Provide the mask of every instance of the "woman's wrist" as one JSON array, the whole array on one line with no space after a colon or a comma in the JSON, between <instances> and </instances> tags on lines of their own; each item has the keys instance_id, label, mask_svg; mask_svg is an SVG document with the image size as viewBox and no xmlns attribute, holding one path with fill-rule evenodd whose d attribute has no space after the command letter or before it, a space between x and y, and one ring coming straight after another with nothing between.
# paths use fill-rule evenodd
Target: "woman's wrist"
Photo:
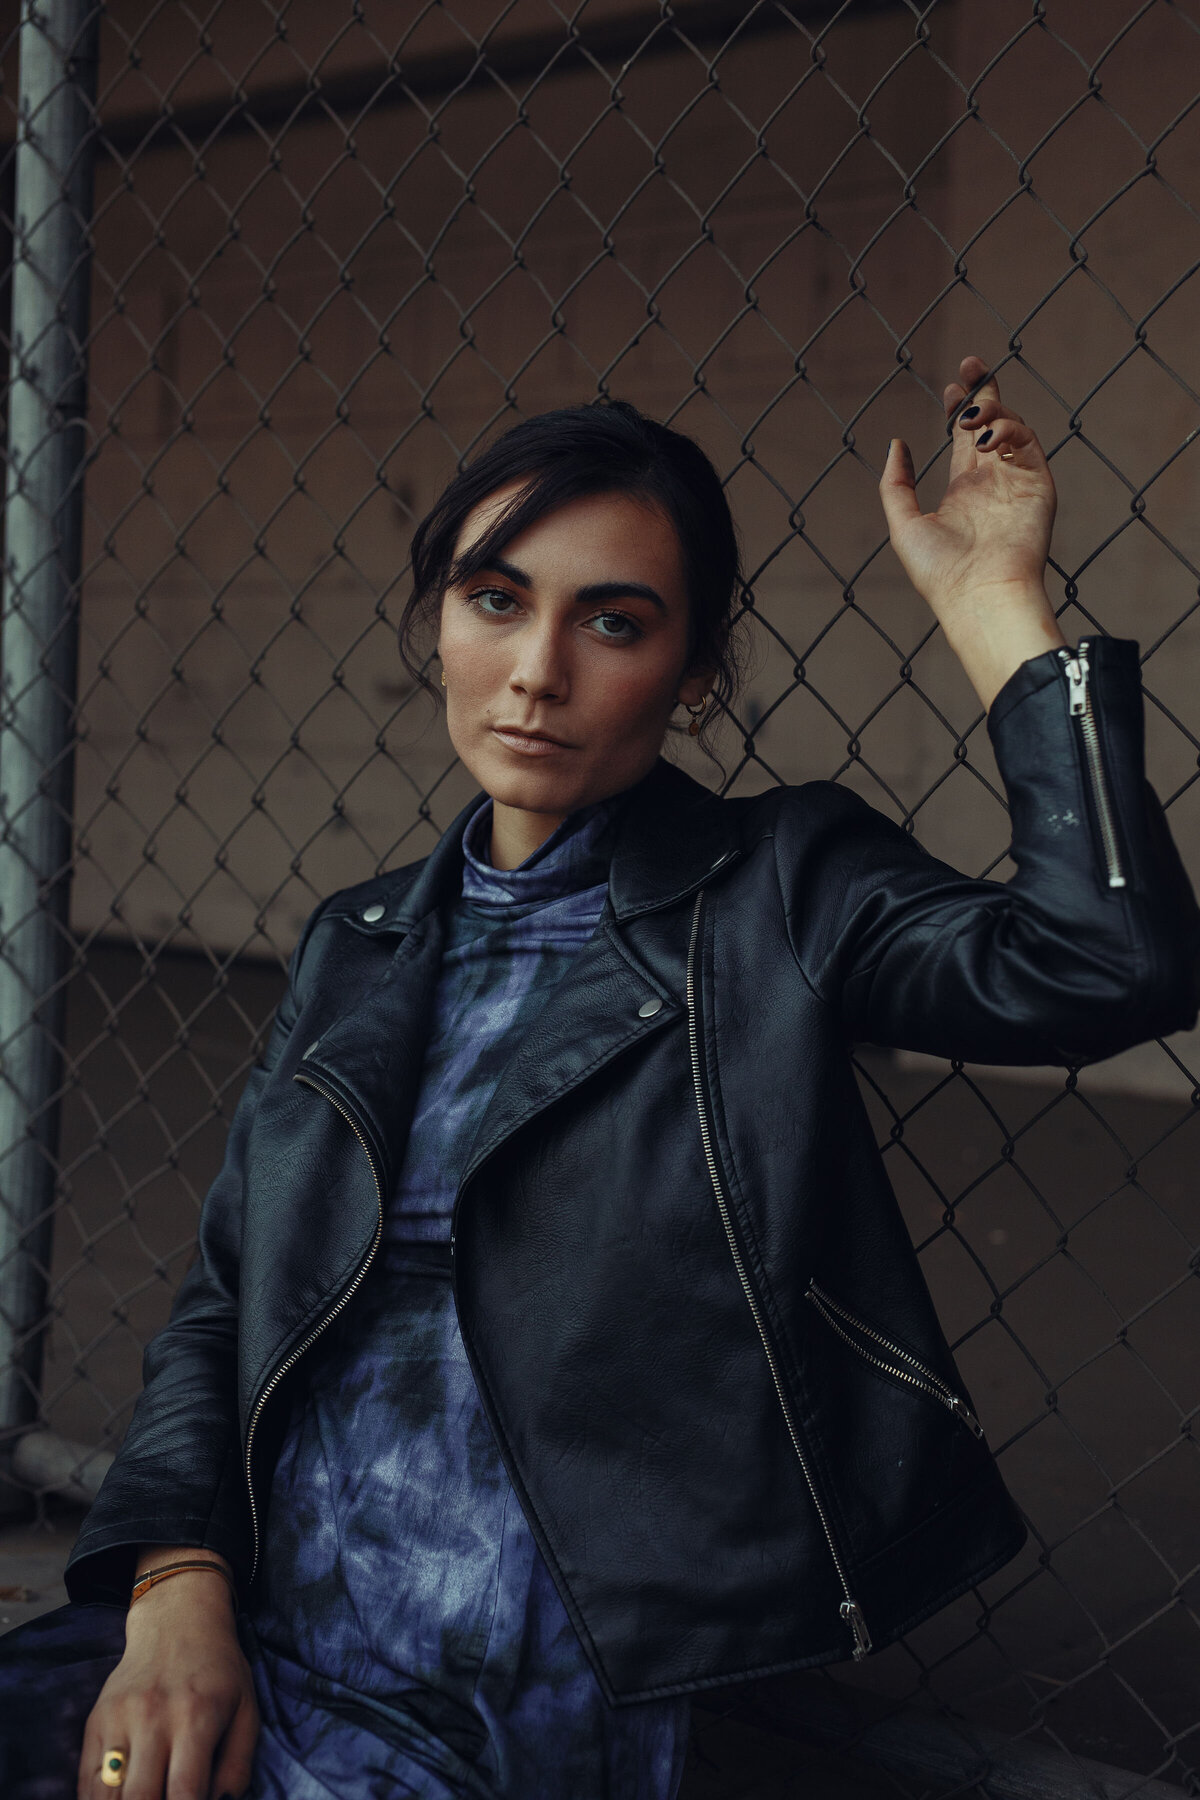
<instances>
[{"instance_id":1,"label":"woman's wrist","mask_svg":"<svg viewBox=\"0 0 1200 1800\"><path fill-rule=\"evenodd\" d=\"M135 1582L153 1568L182 1561L205 1561L212 1562L232 1576L232 1566L218 1553L207 1548L182 1545L143 1545L139 1549L135 1563L134 1576Z\"/></svg>"},{"instance_id":2,"label":"woman's wrist","mask_svg":"<svg viewBox=\"0 0 1200 1800\"><path fill-rule=\"evenodd\" d=\"M978 588L964 601L938 614L945 636L986 710L1021 664L1067 643L1043 585L999 588Z\"/></svg>"},{"instance_id":3,"label":"woman's wrist","mask_svg":"<svg viewBox=\"0 0 1200 1800\"><path fill-rule=\"evenodd\" d=\"M232 1618L235 1611L235 1589L232 1568L217 1552L186 1546L143 1546L136 1560L129 1616L179 1612L183 1608L198 1608L206 1617L218 1612ZM139 1586L157 1571L164 1571L160 1578L139 1590Z\"/></svg>"}]
</instances>

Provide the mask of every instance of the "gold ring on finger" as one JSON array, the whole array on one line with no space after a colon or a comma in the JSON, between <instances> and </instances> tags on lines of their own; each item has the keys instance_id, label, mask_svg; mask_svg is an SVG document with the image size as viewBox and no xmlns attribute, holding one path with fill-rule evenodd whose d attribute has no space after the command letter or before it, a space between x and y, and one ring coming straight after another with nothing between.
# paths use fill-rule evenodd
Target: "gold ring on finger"
<instances>
[{"instance_id":1,"label":"gold ring on finger","mask_svg":"<svg viewBox=\"0 0 1200 1800\"><path fill-rule=\"evenodd\" d=\"M121 1788L125 1779L128 1759L126 1754L118 1749L108 1749L103 1752L99 1774L100 1782L108 1788Z\"/></svg>"},{"instance_id":2,"label":"gold ring on finger","mask_svg":"<svg viewBox=\"0 0 1200 1800\"><path fill-rule=\"evenodd\" d=\"M1009 451L1000 453L1000 460L1014 460L1015 452Z\"/></svg>"}]
</instances>

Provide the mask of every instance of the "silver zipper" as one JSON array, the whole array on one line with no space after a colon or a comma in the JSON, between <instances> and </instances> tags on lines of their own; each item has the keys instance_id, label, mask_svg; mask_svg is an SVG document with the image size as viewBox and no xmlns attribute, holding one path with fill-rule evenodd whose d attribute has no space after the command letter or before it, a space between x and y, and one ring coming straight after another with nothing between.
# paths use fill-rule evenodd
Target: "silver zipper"
<instances>
[{"instance_id":1,"label":"silver zipper","mask_svg":"<svg viewBox=\"0 0 1200 1800\"><path fill-rule=\"evenodd\" d=\"M298 1073L292 1077L297 1083L308 1086L328 1100L347 1122L364 1150L375 1183L378 1203L378 1221L374 1238L351 1283L343 1292L335 1305L315 1328L275 1370L258 1397L249 1422L245 1450L245 1468L253 1534L253 1557L250 1580L253 1581L259 1559L260 1533L251 1470L254 1433L266 1401L282 1379L345 1307L361 1284L378 1250L384 1228L384 1201L382 1183L366 1140L348 1111L338 1100L308 1074Z\"/></svg>"},{"instance_id":2,"label":"silver zipper","mask_svg":"<svg viewBox=\"0 0 1200 1800\"><path fill-rule=\"evenodd\" d=\"M1107 870L1108 887L1116 889L1126 887L1126 878L1122 867L1114 820L1090 689L1089 640L1081 640L1075 655L1064 647L1057 652L1067 678L1070 716L1079 720L1092 796L1100 831Z\"/></svg>"},{"instance_id":3,"label":"silver zipper","mask_svg":"<svg viewBox=\"0 0 1200 1800\"><path fill-rule=\"evenodd\" d=\"M912 1354L884 1337L835 1301L811 1281L806 1296L832 1330L865 1361L901 1381L930 1395L964 1423L979 1440L984 1436L982 1425L963 1399ZM907 1369L887 1363L854 1340L839 1319L884 1349L891 1355L911 1366Z\"/></svg>"},{"instance_id":4,"label":"silver zipper","mask_svg":"<svg viewBox=\"0 0 1200 1800\"><path fill-rule=\"evenodd\" d=\"M844 1597L838 1613L854 1635L853 1660L862 1660L873 1646L861 1608L852 1596L843 1564L792 1415L756 1294L749 1280L730 1217L712 1147L704 1101L699 1054L695 999L694 962L703 889L695 903L687 962L686 997L692 1070L703 1146L711 1182L737 1274L758 1331L793 1448L823 1530Z\"/></svg>"}]
</instances>

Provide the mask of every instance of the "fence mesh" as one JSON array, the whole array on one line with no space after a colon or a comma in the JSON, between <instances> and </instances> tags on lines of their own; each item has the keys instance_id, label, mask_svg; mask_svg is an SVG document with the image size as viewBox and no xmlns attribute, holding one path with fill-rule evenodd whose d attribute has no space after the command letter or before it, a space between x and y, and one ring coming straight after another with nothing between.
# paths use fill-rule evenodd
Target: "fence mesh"
<instances>
[{"instance_id":1,"label":"fence mesh","mask_svg":"<svg viewBox=\"0 0 1200 1800\"><path fill-rule=\"evenodd\" d=\"M723 779L683 739L671 753L731 796L818 776L849 783L959 867L1005 877L1007 818L976 699L887 548L875 483L890 434L916 446L928 505L946 477L941 390L967 351L983 355L1049 450L1061 500L1050 579L1068 638L1107 632L1141 641L1152 775L1191 866L1200 850L1196 781L1200 195L1200 7L1195 0L851 0L840 6L713 0L353 0L109 0L101 15L71 981L42 1420L82 1443L117 1443L138 1390L141 1346L167 1315L238 1091L280 990L285 956L312 904L334 888L424 855L474 789L426 698L409 682L394 650L410 528L463 457L515 417L598 395L624 396L700 440L721 470L744 540L752 676L716 739ZM1188 1035L1086 1071L994 1072L861 1048L858 1069L928 1280L1032 1538L1017 1562L839 1684L1056 1745L1200 1792L1200 1513L1194 1423L1200 1392L1200 1200L1195 1177L1198 1043ZM11 237L17 22L9 0L3 64L5 232ZM968 1781L893 1774L898 1792L983 1792ZM695 1781L712 1776L698 1731Z\"/></svg>"}]
</instances>

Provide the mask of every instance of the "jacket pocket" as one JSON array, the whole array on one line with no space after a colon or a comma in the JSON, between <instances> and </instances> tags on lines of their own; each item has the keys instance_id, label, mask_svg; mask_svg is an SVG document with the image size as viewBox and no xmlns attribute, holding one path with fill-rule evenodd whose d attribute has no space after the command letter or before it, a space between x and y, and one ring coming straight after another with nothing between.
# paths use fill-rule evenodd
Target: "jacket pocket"
<instances>
[{"instance_id":1,"label":"jacket pocket","mask_svg":"<svg viewBox=\"0 0 1200 1800\"><path fill-rule=\"evenodd\" d=\"M858 1318L814 1282L810 1282L805 1297L825 1323L865 1362L878 1371L934 1399L971 1430L976 1439L984 1437L982 1426L964 1399L936 1374L911 1353Z\"/></svg>"}]
</instances>

